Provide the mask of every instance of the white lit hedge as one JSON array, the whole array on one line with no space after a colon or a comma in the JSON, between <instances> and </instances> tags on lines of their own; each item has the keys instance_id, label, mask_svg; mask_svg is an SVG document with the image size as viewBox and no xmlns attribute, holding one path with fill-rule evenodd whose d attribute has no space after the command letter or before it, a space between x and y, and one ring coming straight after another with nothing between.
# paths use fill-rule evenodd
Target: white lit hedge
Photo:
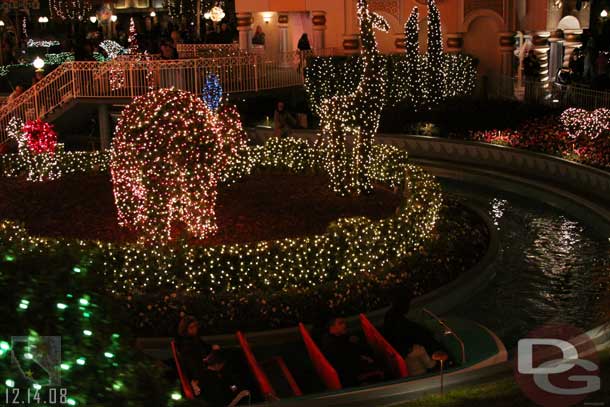
<instances>
[{"instance_id":1,"label":"white lit hedge","mask_svg":"<svg viewBox=\"0 0 610 407\"><path fill-rule=\"evenodd\" d=\"M178 243L171 246L153 246L31 237L23 227L8 221L0 222L0 252L12 254L70 246L88 263L100 265L109 289L116 294L156 293L169 290L206 294L254 287L280 290L292 287L312 287L325 282L344 278L393 266L412 253L418 251L430 234L437 220L442 198L439 185L434 178L420 168L407 163L407 153L394 147L376 145L373 150L374 164L371 173L373 181L401 191L403 199L394 216L376 222L364 217L339 219L329 227L325 234L320 235L261 242L204 247ZM296 173L318 171L320 164L318 151L303 140L273 138L263 146L250 147L243 151L235 166L227 170L235 180L257 169L274 168ZM84 153L72 163L78 163L78 171L95 167L106 168L105 160L93 153L87 160Z\"/></svg>"}]
</instances>

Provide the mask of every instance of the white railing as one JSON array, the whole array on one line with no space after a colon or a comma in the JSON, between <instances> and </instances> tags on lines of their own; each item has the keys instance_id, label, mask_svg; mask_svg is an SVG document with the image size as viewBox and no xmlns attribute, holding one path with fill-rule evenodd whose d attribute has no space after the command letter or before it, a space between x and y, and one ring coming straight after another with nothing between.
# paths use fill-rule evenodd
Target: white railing
<instances>
[{"instance_id":1,"label":"white railing","mask_svg":"<svg viewBox=\"0 0 610 407\"><path fill-rule=\"evenodd\" d=\"M240 93L303 85L303 69L299 69L299 58L284 58L268 59L263 56L247 54L233 57L189 59L185 60L143 60L121 59L103 63L95 62L68 62L63 64L18 97L0 108L0 143L6 142L7 137L5 130L10 119L15 116L28 120L43 118L50 113L75 99L130 99L144 94L153 89L173 87L199 94L202 88L204 78L211 74L218 75L225 93Z\"/></svg>"}]
</instances>

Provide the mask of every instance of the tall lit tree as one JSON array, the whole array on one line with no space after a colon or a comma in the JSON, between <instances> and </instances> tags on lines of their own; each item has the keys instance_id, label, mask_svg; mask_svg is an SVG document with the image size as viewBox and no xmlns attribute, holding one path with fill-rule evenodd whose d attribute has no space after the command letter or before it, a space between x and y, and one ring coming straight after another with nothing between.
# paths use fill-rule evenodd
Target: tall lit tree
<instances>
[{"instance_id":1,"label":"tall lit tree","mask_svg":"<svg viewBox=\"0 0 610 407\"><path fill-rule=\"evenodd\" d=\"M405 26L405 38L406 42L405 47L406 52L405 67L405 82L404 86L405 92L405 98L414 106L418 106L421 102L421 60L419 44L419 12L417 7L414 7Z\"/></svg>"},{"instance_id":2,"label":"tall lit tree","mask_svg":"<svg viewBox=\"0 0 610 407\"><path fill-rule=\"evenodd\" d=\"M440 13L436 5L435 0L428 0L428 17L427 68L427 93L426 102L430 105L438 104L443 99L445 86L444 63L445 62L443 52L441 24Z\"/></svg>"}]
</instances>

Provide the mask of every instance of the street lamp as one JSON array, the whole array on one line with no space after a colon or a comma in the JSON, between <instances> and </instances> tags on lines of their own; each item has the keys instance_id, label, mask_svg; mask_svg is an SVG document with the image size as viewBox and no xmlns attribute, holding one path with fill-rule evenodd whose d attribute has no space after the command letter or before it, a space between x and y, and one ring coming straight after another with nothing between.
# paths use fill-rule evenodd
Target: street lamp
<instances>
[{"instance_id":1,"label":"street lamp","mask_svg":"<svg viewBox=\"0 0 610 407\"><path fill-rule=\"evenodd\" d=\"M4 27L5 25L4 21L2 20L0 20L0 27Z\"/></svg>"},{"instance_id":2,"label":"street lamp","mask_svg":"<svg viewBox=\"0 0 610 407\"><path fill-rule=\"evenodd\" d=\"M42 16L41 15L38 19L38 22L42 24L48 23L48 17Z\"/></svg>"},{"instance_id":3,"label":"street lamp","mask_svg":"<svg viewBox=\"0 0 610 407\"><path fill-rule=\"evenodd\" d=\"M97 17L95 16L90 16L89 19L92 24L96 23L97 19Z\"/></svg>"},{"instance_id":4,"label":"street lamp","mask_svg":"<svg viewBox=\"0 0 610 407\"><path fill-rule=\"evenodd\" d=\"M118 17L117 15L113 15L111 17L110 16L111 22L115 23L117 21Z\"/></svg>"},{"instance_id":5,"label":"street lamp","mask_svg":"<svg viewBox=\"0 0 610 407\"><path fill-rule=\"evenodd\" d=\"M607 18L608 16L608 11L604 9L604 10L601 11L600 16L603 18Z\"/></svg>"},{"instance_id":6,"label":"street lamp","mask_svg":"<svg viewBox=\"0 0 610 407\"><path fill-rule=\"evenodd\" d=\"M150 17L154 18L155 16L156 18L156 14L155 11L151 11L150 13Z\"/></svg>"}]
</instances>

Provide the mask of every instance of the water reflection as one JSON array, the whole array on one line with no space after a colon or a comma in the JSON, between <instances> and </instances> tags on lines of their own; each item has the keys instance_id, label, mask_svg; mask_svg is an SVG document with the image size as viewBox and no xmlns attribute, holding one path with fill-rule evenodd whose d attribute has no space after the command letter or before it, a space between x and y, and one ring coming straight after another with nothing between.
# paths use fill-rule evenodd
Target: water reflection
<instances>
[{"instance_id":1,"label":"water reflection","mask_svg":"<svg viewBox=\"0 0 610 407\"><path fill-rule=\"evenodd\" d=\"M444 190L453 195L487 209L498 230L500 242L499 256L492 266L497 275L490 285L466 304L455 310L455 314L481 322L499 334L508 347L513 347L517 340L534 327L546 322L559 321L570 323L583 328L589 328L598 321L600 298L608 292L600 277L610 272L610 244L607 236L601 236L569 215L533 199L448 181L443 183Z\"/></svg>"}]
</instances>

